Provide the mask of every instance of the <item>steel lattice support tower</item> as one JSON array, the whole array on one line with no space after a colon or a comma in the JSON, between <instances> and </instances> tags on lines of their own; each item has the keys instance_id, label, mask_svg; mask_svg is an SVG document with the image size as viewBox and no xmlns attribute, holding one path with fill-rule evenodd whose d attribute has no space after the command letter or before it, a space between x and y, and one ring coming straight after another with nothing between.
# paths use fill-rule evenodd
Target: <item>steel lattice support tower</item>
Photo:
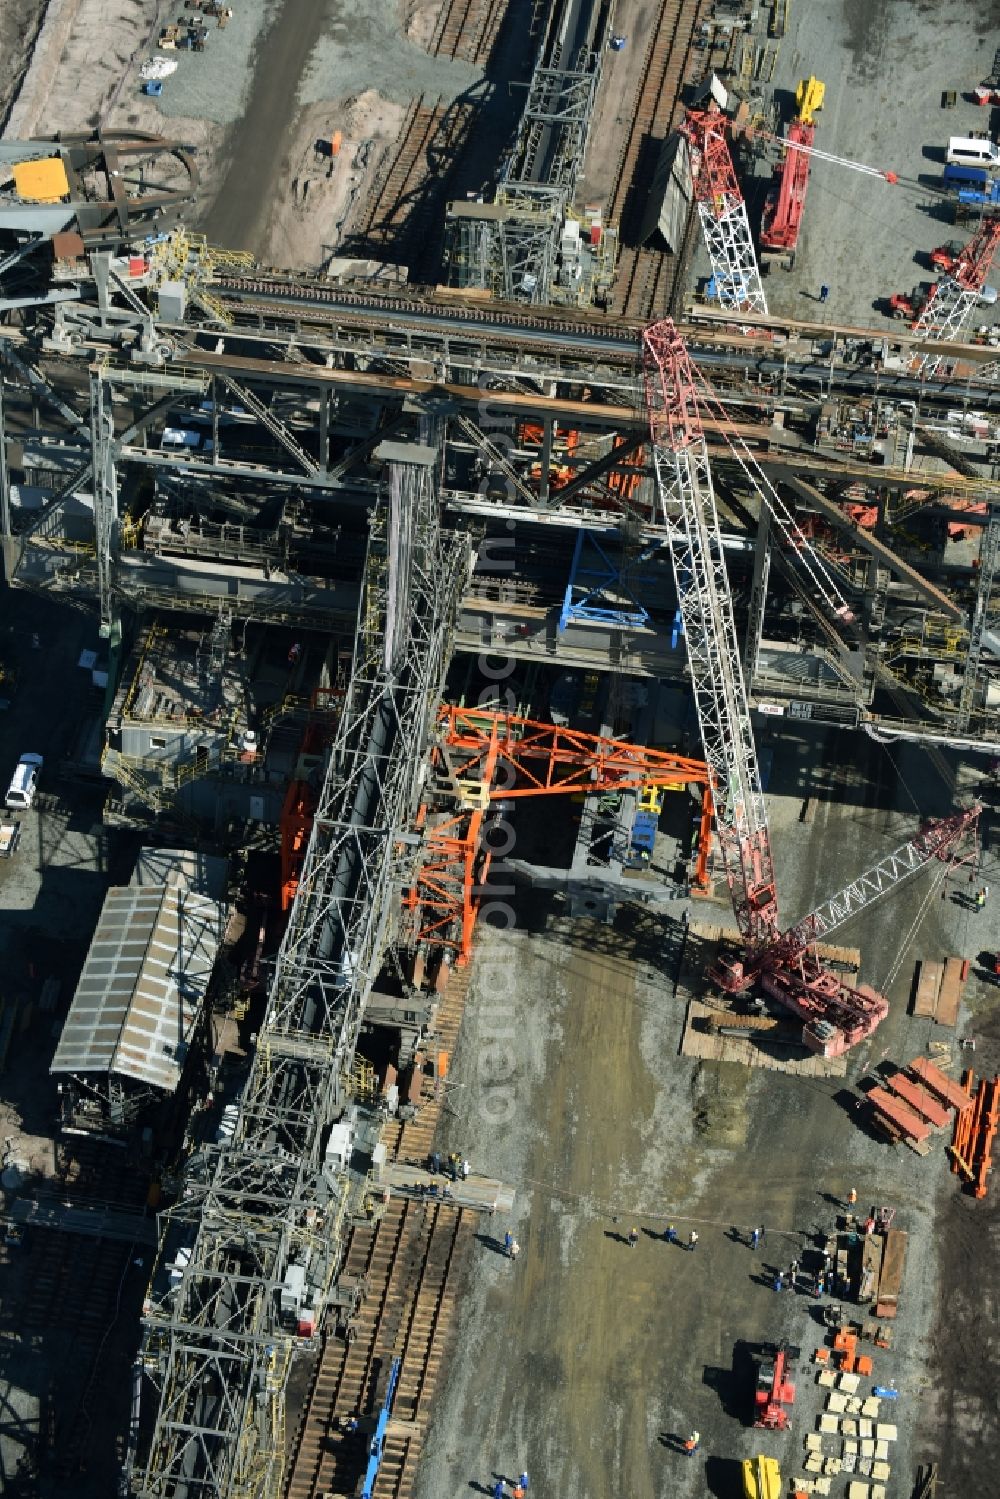
<instances>
[{"instance_id":1,"label":"steel lattice support tower","mask_svg":"<svg viewBox=\"0 0 1000 1499\"><path fill-rule=\"evenodd\" d=\"M745 203L735 172L726 137L726 118L719 114L689 110L682 128L690 146L693 183L700 221L721 305L737 311L765 315L768 311Z\"/></svg>"},{"instance_id":2,"label":"steel lattice support tower","mask_svg":"<svg viewBox=\"0 0 1000 1499\"><path fill-rule=\"evenodd\" d=\"M763 947L776 934L777 912L775 881L763 791L753 736L705 435L696 401L694 370L682 340L671 320L663 320L643 333L644 372L656 478L682 617L705 757L711 770L717 830L741 935L751 948Z\"/></svg>"},{"instance_id":3,"label":"steel lattice support tower","mask_svg":"<svg viewBox=\"0 0 1000 1499\"><path fill-rule=\"evenodd\" d=\"M959 337L979 299L980 294L992 267L1000 236L1000 217L986 218L962 253L953 271L942 277L913 326L913 331L929 340L945 341ZM943 361L943 356L924 355L917 357L914 368L926 378L933 377Z\"/></svg>"},{"instance_id":4,"label":"steel lattice support tower","mask_svg":"<svg viewBox=\"0 0 1000 1499\"><path fill-rule=\"evenodd\" d=\"M424 420L425 444L398 447L388 459L390 482L374 513L351 684L330 756L255 1055L231 1141L205 1148L187 1163L177 1205L169 1211L144 1321L143 1368L157 1391L151 1441L131 1480L144 1498L274 1499L280 1491L284 1456L284 1400L293 1336L280 1324L277 1294L289 1263L305 1261L321 1305L340 1264L348 1180L323 1162L323 1140L349 1094L349 1078L364 1005L394 933L399 847L418 800L423 745L428 744L450 654L451 630L471 559L464 533L444 537L439 529L440 433ZM178 1245L191 1250L178 1283L167 1296L156 1290Z\"/></svg>"},{"instance_id":5,"label":"steel lattice support tower","mask_svg":"<svg viewBox=\"0 0 1000 1499\"><path fill-rule=\"evenodd\" d=\"M118 538L118 500L113 410L110 388L107 392L102 370L98 367L91 371L90 384L91 447L93 465L95 536L100 626L103 635L111 636L116 610L112 600L112 573Z\"/></svg>"}]
</instances>

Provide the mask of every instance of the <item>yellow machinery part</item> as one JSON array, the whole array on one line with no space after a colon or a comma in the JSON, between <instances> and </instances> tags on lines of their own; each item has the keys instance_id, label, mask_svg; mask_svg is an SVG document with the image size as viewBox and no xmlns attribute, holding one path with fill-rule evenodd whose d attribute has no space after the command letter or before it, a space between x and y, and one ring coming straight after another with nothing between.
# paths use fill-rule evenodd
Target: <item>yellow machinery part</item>
<instances>
[{"instance_id":1,"label":"yellow machinery part","mask_svg":"<svg viewBox=\"0 0 1000 1499\"><path fill-rule=\"evenodd\" d=\"M59 156L16 163L12 167L16 192L22 200L53 204L68 196L69 184L64 164Z\"/></svg>"},{"instance_id":2,"label":"yellow machinery part","mask_svg":"<svg viewBox=\"0 0 1000 1499\"><path fill-rule=\"evenodd\" d=\"M742 1461L743 1493L745 1499L781 1499L781 1479L778 1461L774 1458L762 1455Z\"/></svg>"},{"instance_id":3,"label":"yellow machinery part","mask_svg":"<svg viewBox=\"0 0 1000 1499\"><path fill-rule=\"evenodd\" d=\"M800 82L796 91L797 118L807 124L814 123L813 115L824 106L825 94L825 84L813 76Z\"/></svg>"}]
</instances>

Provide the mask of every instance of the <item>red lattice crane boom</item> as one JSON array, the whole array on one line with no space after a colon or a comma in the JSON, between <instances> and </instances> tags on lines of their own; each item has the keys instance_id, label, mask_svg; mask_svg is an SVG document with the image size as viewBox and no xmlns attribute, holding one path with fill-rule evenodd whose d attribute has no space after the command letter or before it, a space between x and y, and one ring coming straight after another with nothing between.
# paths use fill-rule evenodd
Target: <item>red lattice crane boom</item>
<instances>
[{"instance_id":1,"label":"red lattice crane boom","mask_svg":"<svg viewBox=\"0 0 1000 1499\"><path fill-rule=\"evenodd\" d=\"M888 1012L887 1000L865 984L853 989L822 965L814 950L814 941L928 863L947 854L978 815L978 808L926 829L784 935L779 933L777 896L767 817L752 730L705 437L698 408L698 391L703 384L672 321L664 319L643 334L644 373L655 471L687 646L695 700L711 782L718 836L744 951L742 961L721 960L713 976L727 991L738 992L759 981L766 993L804 1020L803 1040L823 1055L838 1055L871 1034Z\"/></svg>"},{"instance_id":2,"label":"red lattice crane boom","mask_svg":"<svg viewBox=\"0 0 1000 1499\"><path fill-rule=\"evenodd\" d=\"M438 716L438 729L442 744L460 753L462 779L474 776L489 785L491 797L505 799L564 793L641 789L663 783L708 785L709 771L706 762L600 735L590 734L489 709L442 706ZM507 767L503 782L493 783L483 772L484 762L495 749L498 767Z\"/></svg>"},{"instance_id":3,"label":"red lattice crane boom","mask_svg":"<svg viewBox=\"0 0 1000 1499\"><path fill-rule=\"evenodd\" d=\"M815 126L796 119L789 127L785 159L775 171L775 177L765 203L760 239L763 260L779 259L791 270L800 233L810 173L810 157L808 153L815 139Z\"/></svg>"},{"instance_id":4,"label":"red lattice crane boom","mask_svg":"<svg viewBox=\"0 0 1000 1499\"><path fill-rule=\"evenodd\" d=\"M728 120L718 111L688 110L680 128L690 147L692 179L699 217L720 304L735 311L766 315L767 307L744 199L734 168L727 140Z\"/></svg>"}]
</instances>

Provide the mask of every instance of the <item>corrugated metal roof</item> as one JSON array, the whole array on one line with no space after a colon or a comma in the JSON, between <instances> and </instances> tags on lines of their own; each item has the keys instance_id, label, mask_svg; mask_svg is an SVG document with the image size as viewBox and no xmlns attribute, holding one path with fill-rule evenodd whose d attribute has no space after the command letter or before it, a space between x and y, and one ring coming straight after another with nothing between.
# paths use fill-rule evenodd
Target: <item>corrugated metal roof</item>
<instances>
[{"instance_id":1,"label":"corrugated metal roof","mask_svg":"<svg viewBox=\"0 0 1000 1499\"><path fill-rule=\"evenodd\" d=\"M223 857L194 852L190 850L143 846L139 851L130 881L131 886L179 885L189 890L221 900L225 896L228 861Z\"/></svg>"},{"instance_id":2,"label":"corrugated metal roof","mask_svg":"<svg viewBox=\"0 0 1000 1499\"><path fill-rule=\"evenodd\" d=\"M172 1093L178 1083L221 940L225 911L220 903L173 885L115 887L110 889L49 1071L56 1073L115 1073Z\"/></svg>"}]
</instances>

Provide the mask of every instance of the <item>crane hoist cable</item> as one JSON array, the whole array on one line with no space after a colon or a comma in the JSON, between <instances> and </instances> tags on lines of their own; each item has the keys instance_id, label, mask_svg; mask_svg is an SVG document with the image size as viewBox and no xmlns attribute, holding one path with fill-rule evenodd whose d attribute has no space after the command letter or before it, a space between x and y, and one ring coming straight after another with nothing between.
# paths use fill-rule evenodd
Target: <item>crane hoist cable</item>
<instances>
[{"instance_id":1,"label":"crane hoist cable","mask_svg":"<svg viewBox=\"0 0 1000 1499\"><path fill-rule=\"evenodd\" d=\"M894 981L898 974L910 945L941 885L956 861L954 859L947 864L942 863L935 873L913 920L900 944L884 979L878 987L880 992L885 993Z\"/></svg>"},{"instance_id":2,"label":"crane hoist cable","mask_svg":"<svg viewBox=\"0 0 1000 1499\"><path fill-rule=\"evenodd\" d=\"M695 381L700 402L718 420L724 440L751 487L768 507L788 546L790 555L807 575L827 608L841 623L850 623L854 618L854 613L824 560L800 526L793 511L778 493L771 481L764 472L741 434L736 430L716 393L700 371L695 369Z\"/></svg>"},{"instance_id":3,"label":"crane hoist cable","mask_svg":"<svg viewBox=\"0 0 1000 1499\"><path fill-rule=\"evenodd\" d=\"M891 170L877 167L829 152L817 147L798 142L762 129L753 129L746 132L756 138L768 140L786 149L850 169L870 177L884 181L887 185L896 186L911 192L948 199L952 196L947 190Z\"/></svg>"}]
</instances>

